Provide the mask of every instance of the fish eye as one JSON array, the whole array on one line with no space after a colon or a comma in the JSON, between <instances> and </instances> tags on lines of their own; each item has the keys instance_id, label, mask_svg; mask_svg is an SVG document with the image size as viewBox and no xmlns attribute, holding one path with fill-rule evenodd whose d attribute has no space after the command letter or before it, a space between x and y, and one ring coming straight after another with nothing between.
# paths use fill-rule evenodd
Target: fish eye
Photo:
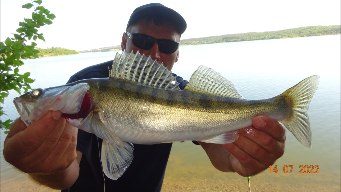
<instances>
[{"instance_id":1,"label":"fish eye","mask_svg":"<svg viewBox=\"0 0 341 192\"><path fill-rule=\"evenodd\" d=\"M34 98L36 98L42 94L43 90L39 88L34 90L29 94Z\"/></svg>"}]
</instances>

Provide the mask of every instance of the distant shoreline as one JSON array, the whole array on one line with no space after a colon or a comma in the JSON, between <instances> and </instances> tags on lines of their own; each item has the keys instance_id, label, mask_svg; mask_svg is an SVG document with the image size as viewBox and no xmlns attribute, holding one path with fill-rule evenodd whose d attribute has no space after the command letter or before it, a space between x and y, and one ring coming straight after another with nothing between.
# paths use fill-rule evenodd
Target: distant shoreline
<instances>
[{"instance_id":1,"label":"distant shoreline","mask_svg":"<svg viewBox=\"0 0 341 192\"><path fill-rule=\"evenodd\" d=\"M57 47L53 47L51 48L44 49L38 48L36 49L40 52L38 54L39 58L42 57L49 57L56 56L71 55L78 54L80 53L74 50L71 50L63 48Z\"/></svg>"},{"instance_id":2,"label":"distant shoreline","mask_svg":"<svg viewBox=\"0 0 341 192\"><path fill-rule=\"evenodd\" d=\"M336 35L341 34L341 25L332 25L328 26L312 26L287 29L275 31L259 32L252 32L236 34L228 34L224 35L196 38L184 39L180 41L180 46L191 45L209 44L220 43L236 42L247 41L261 40L278 39L290 38L303 37L317 36ZM72 53L63 55L68 55L82 53L108 52L111 51L121 51L121 45L117 45L115 46L105 47L101 48L85 50L81 51L76 51L64 49L64 52L73 51ZM50 56L60 56L58 55L47 55Z\"/></svg>"},{"instance_id":3,"label":"distant shoreline","mask_svg":"<svg viewBox=\"0 0 341 192\"><path fill-rule=\"evenodd\" d=\"M272 39L264 39L250 40L247 41L255 41L270 40L274 40L285 39L300 38L302 37L282 37L284 38ZM198 45L204 45L205 43L204 43L202 44L181 44L178 46L183 46ZM226 43L241 42L246 42L246 39L245 41L241 41L225 42L216 42L219 43ZM318 36L305 36L308 37L313 37L326 36L330 36L328 35L320 35ZM330 34L333 35L341 35L341 33L339 34ZM207 43L206 44L214 44L216 43Z\"/></svg>"},{"instance_id":4,"label":"distant shoreline","mask_svg":"<svg viewBox=\"0 0 341 192\"><path fill-rule=\"evenodd\" d=\"M288 29L281 30L277 31L261 32L254 32L235 34L230 34L218 36L205 37L199 38L194 38L181 40L180 46L187 45L195 45L204 44L223 43L231 42L250 41L259 40L278 39L302 37L318 36L333 35L341 34L341 25L332 25L330 26L315 26L303 27Z\"/></svg>"}]
</instances>

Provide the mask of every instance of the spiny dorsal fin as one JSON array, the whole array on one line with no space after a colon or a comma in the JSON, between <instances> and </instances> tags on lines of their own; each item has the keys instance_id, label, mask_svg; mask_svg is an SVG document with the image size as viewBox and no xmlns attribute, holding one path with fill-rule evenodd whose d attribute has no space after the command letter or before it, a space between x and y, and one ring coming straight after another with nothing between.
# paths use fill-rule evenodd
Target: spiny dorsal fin
<instances>
[{"instance_id":1,"label":"spiny dorsal fin","mask_svg":"<svg viewBox=\"0 0 341 192\"><path fill-rule=\"evenodd\" d=\"M217 72L216 72L212 69L204 66L200 66L192 75L189 82L185 88L185 90L188 90L201 93L206 94L224 97L243 98L237 91L234 87L234 86L231 82L227 80Z\"/></svg>"},{"instance_id":2,"label":"spiny dorsal fin","mask_svg":"<svg viewBox=\"0 0 341 192\"><path fill-rule=\"evenodd\" d=\"M152 57L146 57L144 54L142 55L137 51L136 55L132 52L129 54L124 51L123 50L122 54L117 53L113 63L112 68L109 72L109 78L115 78L128 80L144 86L152 87L169 90L175 90L173 89L179 90L178 83L175 78L172 74L163 64L159 64L155 61L150 58Z\"/></svg>"}]
</instances>

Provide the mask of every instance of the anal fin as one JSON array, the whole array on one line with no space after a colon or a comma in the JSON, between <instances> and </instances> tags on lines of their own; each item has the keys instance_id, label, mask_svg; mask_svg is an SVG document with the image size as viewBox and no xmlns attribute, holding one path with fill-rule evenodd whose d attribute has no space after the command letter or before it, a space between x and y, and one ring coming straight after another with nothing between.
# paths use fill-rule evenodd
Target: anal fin
<instances>
[{"instance_id":1,"label":"anal fin","mask_svg":"<svg viewBox=\"0 0 341 192\"><path fill-rule=\"evenodd\" d=\"M204 140L201 140L201 142L209 143L222 144L231 143L235 141L238 137L239 135L237 130L233 131L232 131L221 134L217 136L212 137Z\"/></svg>"}]
</instances>

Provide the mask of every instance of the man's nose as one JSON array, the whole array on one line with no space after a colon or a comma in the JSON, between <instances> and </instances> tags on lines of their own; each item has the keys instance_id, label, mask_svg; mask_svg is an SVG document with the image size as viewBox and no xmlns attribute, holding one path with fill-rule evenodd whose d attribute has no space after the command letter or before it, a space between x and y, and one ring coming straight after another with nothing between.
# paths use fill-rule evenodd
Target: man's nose
<instances>
[{"instance_id":1,"label":"man's nose","mask_svg":"<svg viewBox=\"0 0 341 192\"><path fill-rule=\"evenodd\" d=\"M158 45L156 42L150 50L150 56L152 59L158 61L156 62L160 64L160 54L159 50Z\"/></svg>"}]
</instances>

